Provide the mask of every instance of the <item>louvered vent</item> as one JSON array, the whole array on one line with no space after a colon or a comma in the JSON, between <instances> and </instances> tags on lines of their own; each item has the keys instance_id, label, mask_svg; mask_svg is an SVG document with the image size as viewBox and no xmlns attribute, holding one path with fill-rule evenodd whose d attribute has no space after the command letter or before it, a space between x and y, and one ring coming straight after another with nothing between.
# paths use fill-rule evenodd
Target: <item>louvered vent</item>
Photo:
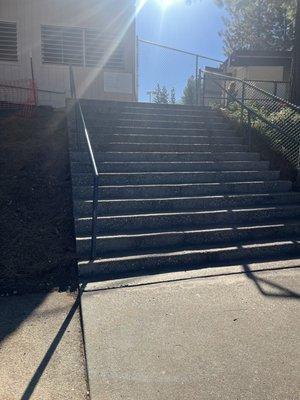
<instances>
[{"instance_id":1,"label":"louvered vent","mask_svg":"<svg viewBox=\"0 0 300 400\"><path fill-rule=\"evenodd\" d=\"M51 26L41 26L42 52L42 59L43 63L71 65L84 66L83 47L83 32L81 28L75 28Z\"/></svg>"},{"instance_id":2,"label":"louvered vent","mask_svg":"<svg viewBox=\"0 0 300 400\"><path fill-rule=\"evenodd\" d=\"M123 43L118 43L117 39L113 37L109 36L103 36L98 30L90 29L85 29L85 61L87 67L96 67L102 65L107 68L116 70L120 70L124 69L124 48Z\"/></svg>"},{"instance_id":3,"label":"louvered vent","mask_svg":"<svg viewBox=\"0 0 300 400\"><path fill-rule=\"evenodd\" d=\"M123 42L119 43L115 37L109 36L104 36L100 31L93 29L72 28L52 26L41 26L42 58L43 63L73 65L91 67L103 67L108 69L119 70L124 69L124 47Z\"/></svg>"},{"instance_id":4,"label":"louvered vent","mask_svg":"<svg viewBox=\"0 0 300 400\"><path fill-rule=\"evenodd\" d=\"M17 24L13 22L8 22L0 21L0 61L4 61L17 62L18 60L17 37Z\"/></svg>"}]
</instances>

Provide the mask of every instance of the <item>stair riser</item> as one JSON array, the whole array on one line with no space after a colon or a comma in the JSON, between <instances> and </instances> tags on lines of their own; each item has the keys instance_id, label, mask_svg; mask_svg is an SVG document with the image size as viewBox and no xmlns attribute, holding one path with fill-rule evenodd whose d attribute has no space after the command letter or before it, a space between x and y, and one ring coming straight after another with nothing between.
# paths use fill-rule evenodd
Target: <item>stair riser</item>
<instances>
[{"instance_id":1,"label":"stair riser","mask_svg":"<svg viewBox=\"0 0 300 400\"><path fill-rule=\"evenodd\" d=\"M88 127L94 128L98 127L100 129L107 127L120 127L118 128L127 127L155 128L178 128L187 129L185 128L203 129L207 128L207 123L203 121L190 122L182 121L164 121L163 119L159 120L141 120L135 119L137 120L118 119L113 122L111 121L107 121L92 119L86 121ZM222 123L217 125L220 129L227 128L226 124Z\"/></svg>"},{"instance_id":2,"label":"stair riser","mask_svg":"<svg viewBox=\"0 0 300 400\"><path fill-rule=\"evenodd\" d=\"M109 254L116 255L116 253L128 252L157 251L175 251L181 248L190 248L198 246L213 245L224 243L236 243L250 241L255 237L256 239L269 240L279 240L289 237L300 236L300 226L292 225L290 226L274 226L270 227L242 228L234 229L230 228L211 231L185 232L162 234L141 235L134 237L112 237L102 238L97 240L97 257L106 256ZM88 257L90 253L91 239L77 240L76 245L78 255L83 259Z\"/></svg>"},{"instance_id":3,"label":"stair riser","mask_svg":"<svg viewBox=\"0 0 300 400\"><path fill-rule=\"evenodd\" d=\"M118 112L120 111L125 112L129 109L133 109L139 112L145 112L144 110L148 109L155 110L171 110L173 111L182 110L186 113L189 111L191 111L217 113L219 111L214 110L209 107L200 105L196 106L195 105L171 104L159 104L144 102L125 102L105 101L101 101L81 100L81 106L85 109L93 110L97 110L97 112Z\"/></svg>"},{"instance_id":4,"label":"stair riser","mask_svg":"<svg viewBox=\"0 0 300 400\"><path fill-rule=\"evenodd\" d=\"M140 120L153 121L161 120L168 121L189 122L220 123L224 123L224 117L215 115L209 116L206 114L200 114L196 115L190 114L192 115L180 114L182 115L174 114L172 115L164 113L163 115L159 114L155 114L127 113L121 113L118 117L122 119L132 120L136 120L136 119ZM97 118L102 119L102 116L94 116Z\"/></svg>"},{"instance_id":5,"label":"stair riser","mask_svg":"<svg viewBox=\"0 0 300 400\"><path fill-rule=\"evenodd\" d=\"M104 152L110 151L115 152L211 152L222 152L222 153L227 151L232 152L247 152L247 146L238 144L188 144L184 145L180 144L176 144L172 145L168 144L154 144L124 143L120 143L102 144L94 143L93 147L96 151L100 150Z\"/></svg>"},{"instance_id":6,"label":"stair riser","mask_svg":"<svg viewBox=\"0 0 300 400\"><path fill-rule=\"evenodd\" d=\"M132 175L121 174L101 175L99 179L102 185L118 185L159 184L171 184L194 183L206 183L229 182L247 182L261 180L266 181L279 179L279 171L260 171L258 172L237 172L221 173L223 172L215 173L210 172L202 173L204 172L198 173L193 172L187 173L179 173L146 174L140 173ZM93 179L88 175L80 176L74 174L73 179L74 187L73 192L76 196L77 192L77 185L88 185L93 183ZM80 191L81 198L90 198L92 191L92 187L82 187Z\"/></svg>"},{"instance_id":7,"label":"stair riser","mask_svg":"<svg viewBox=\"0 0 300 400\"><path fill-rule=\"evenodd\" d=\"M116 187L99 187L99 199L131 199L154 198L179 197L206 196L233 194L258 193L269 193L284 192L291 189L291 182L277 181L273 182L267 181L269 182L249 182L236 184L236 183L209 184L199 185L195 184L191 185L155 186L136 186L132 187L128 186Z\"/></svg>"},{"instance_id":8,"label":"stair riser","mask_svg":"<svg viewBox=\"0 0 300 400\"><path fill-rule=\"evenodd\" d=\"M281 196L264 196L262 195L224 198L223 196L217 198L209 197L198 199L194 199L158 200L151 200L139 201L129 200L123 201L99 202L98 209L98 215L120 215L169 212L178 212L195 210L199 211L204 210L251 207L260 207L273 205L294 204L300 200L300 196L295 196L286 194ZM90 217L92 214L92 201L88 200L84 201L76 200L74 204L74 214L78 217ZM92 192L89 198L92 199Z\"/></svg>"},{"instance_id":9,"label":"stair riser","mask_svg":"<svg viewBox=\"0 0 300 400\"><path fill-rule=\"evenodd\" d=\"M240 161L216 162L212 161L202 162L150 162L134 162L119 162L103 164L105 163L98 163L98 170L104 173L107 172L111 173L112 172L173 172L178 171L183 172L192 171L190 172L199 171L255 171L259 170L263 171L267 170L269 166L269 162L265 161L246 161L242 162ZM76 170L76 165L72 164L72 172L84 172L79 164L77 171Z\"/></svg>"},{"instance_id":10,"label":"stair riser","mask_svg":"<svg viewBox=\"0 0 300 400\"><path fill-rule=\"evenodd\" d=\"M98 218L97 229L98 233L106 233L104 234L116 233L135 232L149 230L160 230L164 231L169 229L202 228L212 226L220 226L244 223L253 223L271 220L277 220L280 218L299 218L300 212L299 208L291 209L275 209L268 210L250 210L234 211L230 210L214 212L192 213L184 214L133 216L111 217ZM77 236L90 235L91 231L91 219L75 221Z\"/></svg>"},{"instance_id":11,"label":"stair riser","mask_svg":"<svg viewBox=\"0 0 300 400\"><path fill-rule=\"evenodd\" d=\"M96 159L98 163L103 162L139 161L142 162L148 161L150 162L154 161L158 162L169 161L173 162L176 161L180 162L197 161L259 161L259 153L235 152L221 153L199 152L182 153L176 152L166 153L159 153L155 152L151 153L136 152L131 153L117 152L111 152L109 153L104 153L96 155ZM88 155L82 155L82 157L72 156L73 161L75 159L86 162L87 166L83 167L86 171L90 171L90 163ZM82 171L81 167L73 163L72 168L75 171Z\"/></svg>"},{"instance_id":12,"label":"stair riser","mask_svg":"<svg viewBox=\"0 0 300 400\"><path fill-rule=\"evenodd\" d=\"M120 112L128 114L136 114L138 115L143 114L147 114L164 115L164 114L177 116L181 115L186 116L184 115L189 115L201 117L209 117L220 116L218 112L207 109L182 107L172 108L164 107L166 108L156 107L124 107Z\"/></svg>"},{"instance_id":13,"label":"stair riser","mask_svg":"<svg viewBox=\"0 0 300 400\"><path fill-rule=\"evenodd\" d=\"M221 115L216 111L212 110L208 108L197 107L181 106L158 106L139 104L133 106L131 105L110 106L102 105L93 105L89 104L87 108L82 102L81 104L83 110L86 114L88 112L98 114L123 114L153 114L158 115L156 114L180 115L211 115Z\"/></svg>"},{"instance_id":14,"label":"stair riser","mask_svg":"<svg viewBox=\"0 0 300 400\"><path fill-rule=\"evenodd\" d=\"M293 243L283 245L264 247L266 248L234 248L229 250L201 253L189 253L176 256L152 257L140 260L113 260L109 262L99 264L95 263L80 266L80 276L86 276L118 273L140 271L159 271L173 269L203 268L211 264L216 263L220 266L238 260L242 261L247 259L247 263L251 260L268 259L272 259L282 258L288 256L295 256L299 254L300 248L298 244Z\"/></svg>"},{"instance_id":15,"label":"stair riser","mask_svg":"<svg viewBox=\"0 0 300 400\"><path fill-rule=\"evenodd\" d=\"M104 128L92 127L88 127L91 137L95 136L96 137L102 134L130 134L153 135L173 135L186 136L190 135L197 136L205 136L209 133L213 136L234 136L234 133L232 129L226 129L228 130L213 128L210 130L202 128L196 129L191 128L187 129L179 128L155 128L125 127L108 127ZM77 133L73 129L70 133Z\"/></svg>"},{"instance_id":16,"label":"stair riser","mask_svg":"<svg viewBox=\"0 0 300 400\"><path fill-rule=\"evenodd\" d=\"M106 134L100 134L97 136L90 135L93 143L102 144L108 144L117 142L130 143L151 143L174 144L184 144L182 145L191 144L243 144L243 139L239 137L229 136L217 136L213 137L209 136L195 136L163 135L153 135L117 134L108 135ZM81 145L85 143L84 140L80 140ZM74 138L71 140L75 140L75 136Z\"/></svg>"}]
</instances>

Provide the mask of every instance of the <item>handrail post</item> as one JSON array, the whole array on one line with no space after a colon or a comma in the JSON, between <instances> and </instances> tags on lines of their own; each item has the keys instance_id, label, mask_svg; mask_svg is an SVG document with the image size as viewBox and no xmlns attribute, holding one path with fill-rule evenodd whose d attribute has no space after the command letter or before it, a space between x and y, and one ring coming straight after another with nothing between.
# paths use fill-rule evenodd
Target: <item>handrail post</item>
<instances>
[{"instance_id":1,"label":"handrail post","mask_svg":"<svg viewBox=\"0 0 300 400\"><path fill-rule=\"evenodd\" d=\"M93 209L92 218L92 222L91 243L91 260L94 260L96 256L97 246L97 226L98 206L98 201L99 183L98 179L99 175L94 175L93 199L93 203L92 205Z\"/></svg>"},{"instance_id":2,"label":"handrail post","mask_svg":"<svg viewBox=\"0 0 300 400\"><path fill-rule=\"evenodd\" d=\"M243 125L244 117L244 111L245 95L245 82L243 79L242 87L241 102L242 103L241 110L240 121Z\"/></svg>"},{"instance_id":3,"label":"handrail post","mask_svg":"<svg viewBox=\"0 0 300 400\"><path fill-rule=\"evenodd\" d=\"M248 147L250 151L251 149L251 128L252 130L251 121L251 114L249 110L247 110L247 131Z\"/></svg>"},{"instance_id":4,"label":"handrail post","mask_svg":"<svg viewBox=\"0 0 300 400\"><path fill-rule=\"evenodd\" d=\"M79 125L78 121L79 117L78 108L78 104L76 90L74 76L73 68L72 65L69 65L69 74L70 84L71 98L74 99L74 103L75 123L75 127L76 147L78 151L79 149Z\"/></svg>"},{"instance_id":5,"label":"handrail post","mask_svg":"<svg viewBox=\"0 0 300 400\"><path fill-rule=\"evenodd\" d=\"M196 55L196 63L195 67L196 71L195 78L196 76L196 105L199 105L199 71L198 67L199 61L199 57L200 56Z\"/></svg>"},{"instance_id":6,"label":"handrail post","mask_svg":"<svg viewBox=\"0 0 300 400\"><path fill-rule=\"evenodd\" d=\"M297 171L296 174L296 188L299 189L300 189L300 145L299 143L298 156L297 164L296 171Z\"/></svg>"},{"instance_id":7,"label":"handrail post","mask_svg":"<svg viewBox=\"0 0 300 400\"><path fill-rule=\"evenodd\" d=\"M276 81L274 81L274 90L273 94L276 96L277 96L278 90L278 82Z\"/></svg>"},{"instance_id":8,"label":"handrail post","mask_svg":"<svg viewBox=\"0 0 300 400\"><path fill-rule=\"evenodd\" d=\"M203 81L202 88L203 93L202 94L202 106L205 106L205 96L206 86L206 82L205 71L203 71L202 76Z\"/></svg>"}]
</instances>

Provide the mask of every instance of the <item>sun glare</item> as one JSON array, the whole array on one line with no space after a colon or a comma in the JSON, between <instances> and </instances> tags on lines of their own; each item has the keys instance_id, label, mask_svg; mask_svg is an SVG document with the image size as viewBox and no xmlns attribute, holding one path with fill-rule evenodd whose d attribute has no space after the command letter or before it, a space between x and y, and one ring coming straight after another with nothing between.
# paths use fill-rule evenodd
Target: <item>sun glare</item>
<instances>
[{"instance_id":1,"label":"sun glare","mask_svg":"<svg viewBox=\"0 0 300 400\"><path fill-rule=\"evenodd\" d=\"M175 3L176 0L157 0L157 1L162 8L165 9Z\"/></svg>"}]
</instances>

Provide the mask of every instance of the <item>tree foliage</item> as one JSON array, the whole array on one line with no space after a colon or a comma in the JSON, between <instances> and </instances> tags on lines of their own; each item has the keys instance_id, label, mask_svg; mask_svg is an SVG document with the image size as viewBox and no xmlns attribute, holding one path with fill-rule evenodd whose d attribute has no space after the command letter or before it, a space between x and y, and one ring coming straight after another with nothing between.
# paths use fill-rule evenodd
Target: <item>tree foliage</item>
<instances>
[{"instance_id":1,"label":"tree foliage","mask_svg":"<svg viewBox=\"0 0 300 400\"><path fill-rule=\"evenodd\" d=\"M220 34L224 42L224 50L226 55L230 54L235 50L291 50L293 46L295 33L295 21L297 0L212 0L217 4L224 7L227 16L223 17L225 28ZM189 0L186 2L191 3L198 0Z\"/></svg>"},{"instance_id":2,"label":"tree foliage","mask_svg":"<svg viewBox=\"0 0 300 400\"><path fill-rule=\"evenodd\" d=\"M224 41L224 50L227 55L231 53L235 50L291 50L294 42L295 26L295 22L296 0L224 0L224 5L228 16L223 18L225 29L220 33Z\"/></svg>"},{"instance_id":3,"label":"tree foliage","mask_svg":"<svg viewBox=\"0 0 300 400\"><path fill-rule=\"evenodd\" d=\"M185 88L183 90L183 94L181 100L183 104L190 105L197 105L197 84L195 76L191 76L187 81ZM199 86L199 94L198 98L201 94L201 82L199 78L197 79L199 79L198 84L199 82L198 88ZM199 102L199 97L198 100Z\"/></svg>"},{"instance_id":4,"label":"tree foliage","mask_svg":"<svg viewBox=\"0 0 300 400\"><path fill-rule=\"evenodd\" d=\"M170 100L171 104L175 104L176 102L176 96L175 89L174 86L171 90L170 95Z\"/></svg>"},{"instance_id":5,"label":"tree foliage","mask_svg":"<svg viewBox=\"0 0 300 400\"><path fill-rule=\"evenodd\" d=\"M157 104L169 104L167 103L175 104L176 102L176 95L175 90L173 87L170 92L170 94L168 90L165 85L164 87L163 85L162 88L158 82L157 85L154 91L153 92L153 102Z\"/></svg>"}]
</instances>

